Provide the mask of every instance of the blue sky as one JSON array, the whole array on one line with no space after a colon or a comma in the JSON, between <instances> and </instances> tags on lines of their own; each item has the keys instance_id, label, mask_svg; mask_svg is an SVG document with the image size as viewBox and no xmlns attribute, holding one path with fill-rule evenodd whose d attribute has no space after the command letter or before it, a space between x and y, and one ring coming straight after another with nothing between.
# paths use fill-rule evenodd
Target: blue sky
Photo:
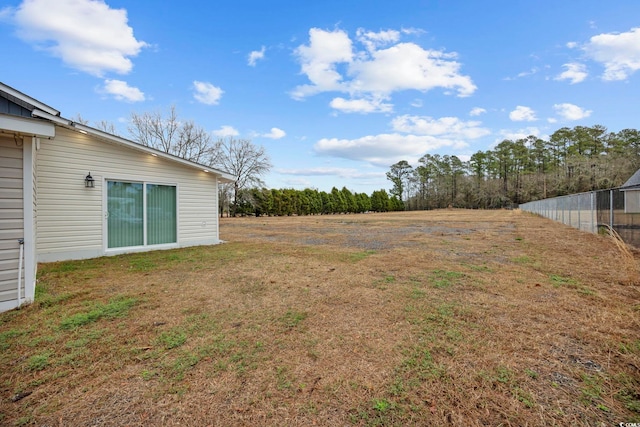
<instances>
[{"instance_id":1,"label":"blue sky","mask_svg":"<svg viewBox=\"0 0 640 427\"><path fill-rule=\"evenodd\" d=\"M230 136L247 139L266 148L274 168L264 179L268 188L316 188L327 192L334 186L367 193L392 186L384 176L390 165L403 159L413 164L424 154L458 155L463 161L478 150L488 150L501 141L534 135L544 138L561 127L600 124L615 132L625 128L639 128L640 71L640 3L636 0L517 1L410 0L236 1L219 1L28 0L0 2L0 54L3 59L1 81L61 111L63 117L81 116L92 124L102 120L114 123L122 136L127 136L127 121L132 112L167 112L173 104L180 118L194 121L217 137Z\"/></svg>"}]
</instances>

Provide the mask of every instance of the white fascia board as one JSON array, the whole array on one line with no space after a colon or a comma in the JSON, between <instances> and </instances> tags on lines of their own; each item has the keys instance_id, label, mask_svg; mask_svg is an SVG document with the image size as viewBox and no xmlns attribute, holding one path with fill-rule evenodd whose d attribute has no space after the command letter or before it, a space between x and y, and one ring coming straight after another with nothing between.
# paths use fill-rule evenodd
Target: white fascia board
<instances>
[{"instance_id":1,"label":"white fascia board","mask_svg":"<svg viewBox=\"0 0 640 427\"><path fill-rule=\"evenodd\" d=\"M26 103L31 105L36 108L55 116L59 116L60 112L49 106L15 89L0 82L0 90Z\"/></svg>"},{"instance_id":2,"label":"white fascia board","mask_svg":"<svg viewBox=\"0 0 640 427\"><path fill-rule=\"evenodd\" d=\"M19 133L24 135L50 138L55 136L55 126L51 123L46 122L39 120L37 120L15 116L0 114L0 130L1 130Z\"/></svg>"},{"instance_id":3,"label":"white fascia board","mask_svg":"<svg viewBox=\"0 0 640 427\"><path fill-rule=\"evenodd\" d=\"M109 141L118 144L159 157L207 172L213 173L219 176L219 180L226 182L235 182L237 178L231 174L175 156L153 148L142 145L118 136L78 123L71 122L71 128Z\"/></svg>"},{"instance_id":4,"label":"white fascia board","mask_svg":"<svg viewBox=\"0 0 640 427\"><path fill-rule=\"evenodd\" d=\"M58 124L65 126L69 126L74 122L71 122L71 121L55 115L52 115L46 112L36 109L35 108L32 112L32 116L46 119Z\"/></svg>"},{"instance_id":5,"label":"white fascia board","mask_svg":"<svg viewBox=\"0 0 640 427\"><path fill-rule=\"evenodd\" d=\"M202 170L208 171L212 171L216 174L218 175L220 183L232 183L237 181L237 177L225 172L210 168L206 167Z\"/></svg>"}]
</instances>

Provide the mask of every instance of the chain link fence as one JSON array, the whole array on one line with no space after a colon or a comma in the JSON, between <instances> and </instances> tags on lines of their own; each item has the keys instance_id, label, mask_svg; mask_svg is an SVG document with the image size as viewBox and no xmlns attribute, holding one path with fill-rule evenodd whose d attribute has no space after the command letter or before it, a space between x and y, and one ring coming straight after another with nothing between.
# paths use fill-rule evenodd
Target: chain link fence
<instances>
[{"instance_id":1,"label":"chain link fence","mask_svg":"<svg viewBox=\"0 0 640 427\"><path fill-rule=\"evenodd\" d=\"M519 205L521 210L540 215L584 231L598 233L600 229L608 226L615 230L625 242L640 248L640 213L625 213L625 192L618 189L610 189L570 195L536 201Z\"/></svg>"}]
</instances>

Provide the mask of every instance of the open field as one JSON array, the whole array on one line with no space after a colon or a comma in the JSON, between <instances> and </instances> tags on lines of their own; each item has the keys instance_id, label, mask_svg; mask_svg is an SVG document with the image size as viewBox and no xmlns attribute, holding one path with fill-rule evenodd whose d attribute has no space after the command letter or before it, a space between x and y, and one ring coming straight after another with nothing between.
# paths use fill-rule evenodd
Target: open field
<instances>
[{"instance_id":1,"label":"open field","mask_svg":"<svg viewBox=\"0 0 640 427\"><path fill-rule=\"evenodd\" d=\"M591 426L640 421L640 292L637 259L624 258L612 238L586 233L519 211L443 211L277 218L225 218L221 222L222 245L40 265L37 302L26 308L0 315L0 425L75 426L225 426L248 425L299 426L450 425Z\"/></svg>"}]
</instances>

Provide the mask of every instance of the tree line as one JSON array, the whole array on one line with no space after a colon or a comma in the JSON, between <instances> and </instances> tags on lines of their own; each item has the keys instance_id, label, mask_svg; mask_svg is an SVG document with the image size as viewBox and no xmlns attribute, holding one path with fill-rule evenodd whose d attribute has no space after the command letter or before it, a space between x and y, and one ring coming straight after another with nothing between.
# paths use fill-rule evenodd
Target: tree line
<instances>
[{"instance_id":1,"label":"tree line","mask_svg":"<svg viewBox=\"0 0 640 427\"><path fill-rule=\"evenodd\" d=\"M370 196L365 193L353 193L344 186L340 191L334 186L330 192L320 191L308 188L303 190L289 189L270 189L254 187L242 190L236 204L232 208L232 212L236 215L275 216L345 214L371 212L383 212L404 210L404 205L397 197L391 196L383 189L373 192Z\"/></svg>"},{"instance_id":2,"label":"tree line","mask_svg":"<svg viewBox=\"0 0 640 427\"><path fill-rule=\"evenodd\" d=\"M475 152L467 162L453 155L424 154L414 167L404 159L392 165L386 175L392 185L389 194L383 188L370 194L353 193L345 187L327 192L310 189L266 189L261 178L273 166L263 147L255 145L249 140L230 137L213 140L210 134L192 121L178 119L175 106L167 113L132 113L128 129L130 138L139 143L205 165L223 170L237 177L234 183L221 185L219 189L220 209L230 215L295 215L333 214L431 209L451 207L488 209L508 207L536 200L593 190L612 188L622 185L640 166L640 132L635 129L624 129L618 132L610 132L602 125L566 127L557 130L546 139L531 136L515 140L504 139L491 150ZM103 121L95 125L100 129L117 135L115 126ZM79 115L76 121L87 124Z\"/></svg>"},{"instance_id":3,"label":"tree line","mask_svg":"<svg viewBox=\"0 0 640 427\"><path fill-rule=\"evenodd\" d=\"M404 202L406 209L429 209L449 207L472 208L501 208L541 199L594 190L612 188L622 185L640 166L640 131L628 128L618 132L608 132L604 126L596 125L591 127L579 126L572 128L564 127L554 132L547 140L532 136L516 140L504 140L491 150L475 152L468 161L462 161L456 156L429 154L422 156L415 167L403 160L392 165L386 175L393 185L390 193Z\"/></svg>"}]
</instances>

